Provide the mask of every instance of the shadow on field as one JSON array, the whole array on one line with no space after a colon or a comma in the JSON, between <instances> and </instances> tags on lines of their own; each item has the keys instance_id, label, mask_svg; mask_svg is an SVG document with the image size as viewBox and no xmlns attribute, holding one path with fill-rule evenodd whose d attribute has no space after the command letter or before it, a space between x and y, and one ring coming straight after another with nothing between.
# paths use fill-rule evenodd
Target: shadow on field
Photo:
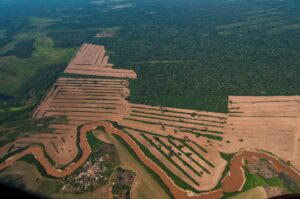
<instances>
[{"instance_id":1,"label":"shadow on field","mask_svg":"<svg viewBox=\"0 0 300 199\"><path fill-rule=\"evenodd\" d=\"M0 192L4 199L5 198L21 198L38 199L49 199L49 198L27 191L21 189L15 188L6 184L0 182Z\"/></svg>"}]
</instances>

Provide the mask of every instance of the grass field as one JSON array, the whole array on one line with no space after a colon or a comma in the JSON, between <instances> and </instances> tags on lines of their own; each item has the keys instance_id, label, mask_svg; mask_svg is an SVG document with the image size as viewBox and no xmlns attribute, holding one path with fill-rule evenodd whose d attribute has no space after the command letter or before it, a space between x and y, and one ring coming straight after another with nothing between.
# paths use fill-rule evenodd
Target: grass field
<instances>
[{"instance_id":1,"label":"grass field","mask_svg":"<svg viewBox=\"0 0 300 199\"><path fill-rule=\"evenodd\" d=\"M28 108L28 106L25 106L21 107L11 107L7 109L12 112L16 112L21 111L27 108ZM5 109L0 109L0 113L1 112L5 111Z\"/></svg>"},{"instance_id":2,"label":"grass field","mask_svg":"<svg viewBox=\"0 0 300 199\"><path fill-rule=\"evenodd\" d=\"M138 159L132 155L130 151L119 140L120 139L112 138L107 134L105 133L105 139L110 142L114 143L118 151L118 153L120 157L120 164L122 168L131 170L135 172L136 174L135 181L131 190L132 197L135 198L146 199L150 195L154 198L158 197L163 199L166 198L170 198L170 197L162 187L160 179L156 179L152 176L144 165L140 163ZM100 133L104 133L105 132L100 132Z\"/></svg>"},{"instance_id":3,"label":"grass field","mask_svg":"<svg viewBox=\"0 0 300 199\"><path fill-rule=\"evenodd\" d=\"M250 189L247 191L243 192L231 197L228 197L228 199L254 199L252 198L259 199L265 199L267 196L263 187L261 187L257 186L257 187Z\"/></svg>"},{"instance_id":4,"label":"grass field","mask_svg":"<svg viewBox=\"0 0 300 199\"><path fill-rule=\"evenodd\" d=\"M95 137L94 133L91 132L87 134L87 138L90 146L92 150L92 151L102 146L103 146L103 142L102 142Z\"/></svg>"},{"instance_id":5,"label":"grass field","mask_svg":"<svg viewBox=\"0 0 300 199\"><path fill-rule=\"evenodd\" d=\"M59 64L64 66L74 54L74 49L47 49L42 48L41 50L36 50L33 54L31 58L22 59L14 57L9 58L7 61L2 62L0 70L4 71L0 75L0 93L13 94L20 88L24 81L33 76L39 69L46 68L50 66L55 66ZM10 70L7 72L4 70Z\"/></svg>"},{"instance_id":6,"label":"grass field","mask_svg":"<svg viewBox=\"0 0 300 199\"><path fill-rule=\"evenodd\" d=\"M31 191L39 193L42 193L46 195L50 195L58 191L62 188L62 183L59 181L41 176L39 172L35 166L26 162L22 161L18 161L11 166L0 173L0 177L3 181L4 180L8 178L8 176L21 176L22 180L22 183L24 183L25 187L22 187ZM12 180L10 185L14 186L14 183L17 183L17 181Z\"/></svg>"}]
</instances>

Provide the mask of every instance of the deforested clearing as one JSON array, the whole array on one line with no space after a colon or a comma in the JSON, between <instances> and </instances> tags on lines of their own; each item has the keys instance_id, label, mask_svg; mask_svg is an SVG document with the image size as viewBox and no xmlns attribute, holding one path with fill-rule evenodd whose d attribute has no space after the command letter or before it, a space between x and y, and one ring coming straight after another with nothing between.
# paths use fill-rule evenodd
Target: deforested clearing
<instances>
[{"instance_id":1,"label":"deforested clearing","mask_svg":"<svg viewBox=\"0 0 300 199\"><path fill-rule=\"evenodd\" d=\"M219 198L225 193L242 191L245 180L243 161L253 158L263 158L271 162L275 169L284 173L300 183L300 175L298 171L300 167L299 157L300 119L300 98L296 96L263 96L259 97L249 96L230 96L228 100L229 113L222 113L130 103L127 99L130 95L129 80L138 78L134 70L116 69L108 61L104 47L85 43L78 51L76 55L66 68L63 75L59 77L34 111L33 118L65 118L51 123L48 127L48 131L17 138L14 142L8 144L0 149L0 156L4 158L0 166L3 170L18 160L30 154L34 154L37 161L41 164L47 175L59 178L68 176L85 163L91 153L91 148L85 135L101 127L111 138L116 136L118 141L126 143L126 147L134 153L141 163L154 172L175 198ZM231 159L226 158L225 154L231 154ZM291 163L286 165L282 160ZM141 190L134 187L134 191Z\"/></svg>"}]
</instances>

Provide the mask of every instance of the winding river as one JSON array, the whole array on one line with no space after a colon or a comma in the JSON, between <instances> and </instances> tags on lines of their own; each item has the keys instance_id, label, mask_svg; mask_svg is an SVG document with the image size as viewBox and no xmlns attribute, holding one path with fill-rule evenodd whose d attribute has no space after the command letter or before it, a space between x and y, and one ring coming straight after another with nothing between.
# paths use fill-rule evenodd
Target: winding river
<instances>
[{"instance_id":1,"label":"winding river","mask_svg":"<svg viewBox=\"0 0 300 199\"><path fill-rule=\"evenodd\" d=\"M82 155L78 161L72 163L63 170L57 169L53 166L45 156L43 148L40 146L32 146L17 154L9 158L0 164L0 170L2 170L9 166L16 161L25 156L30 154L34 155L36 159L41 165L49 176L58 177L63 177L71 174L78 168L85 163L91 154L91 150L86 135L89 132L99 127L104 127L106 132L120 136L132 149L143 163L157 174L169 189L174 197L180 199L213 199L220 198L224 192L235 192L241 190L245 182L243 166L243 159L254 157L267 159L278 171L286 173L295 180L300 182L300 175L297 171L283 163L278 159L265 152L259 152L246 150L242 150L234 156L230 164L230 173L222 181L222 187L217 190L204 193L197 195L186 191L176 186L166 173L153 162L143 154L136 144L128 135L117 129L109 122L100 121L98 122L89 123L82 126L79 131L79 144L82 151Z\"/></svg>"}]
</instances>

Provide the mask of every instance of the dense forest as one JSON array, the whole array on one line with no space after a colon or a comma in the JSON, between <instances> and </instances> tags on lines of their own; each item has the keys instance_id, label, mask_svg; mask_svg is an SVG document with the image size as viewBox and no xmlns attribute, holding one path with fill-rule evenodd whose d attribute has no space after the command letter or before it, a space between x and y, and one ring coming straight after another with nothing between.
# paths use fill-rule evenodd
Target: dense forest
<instances>
[{"instance_id":1,"label":"dense forest","mask_svg":"<svg viewBox=\"0 0 300 199\"><path fill-rule=\"evenodd\" d=\"M208 0L125 0L121 1L109 0L53 0L49 1L39 0L12 0L8 1L0 1L0 147L22 136L43 131L54 118L34 119L30 116L32 112L59 76L82 43L87 42L105 46L112 63L118 68L134 69L138 76L137 80L130 80L130 102L136 103L220 112L227 112L228 96L233 95L300 95L300 89L300 4L299 0Z\"/></svg>"},{"instance_id":2,"label":"dense forest","mask_svg":"<svg viewBox=\"0 0 300 199\"><path fill-rule=\"evenodd\" d=\"M7 11L0 15L0 29L6 29L0 33L0 56L14 55L20 58L30 57L36 50L33 46L35 37L25 37L26 33L33 35L31 27L36 27L36 32L41 32L53 41L55 49L77 48L84 42L105 45L110 57L110 62L119 68L127 68L134 69L138 75L138 79L130 82L131 95L130 102L185 108L227 112L227 96L232 95L296 95L300 93L299 81L300 71L300 59L299 55L300 45L300 4L298 0L277 1L271 0L261 1L255 0L249 1L243 0L237 1L215 0L211 1L197 0L188 0L184 1L174 0L144 0L140 1L128 0L120 2L114 1L73 1L70 8L70 0L56 5L51 3L47 10L41 1L35 0L37 9L32 8L27 12L20 7L19 17L12 17ZM95 37L102 29L118 27L113 37L99 38ZM32 25L32 16L49 20L47 25ZM45 74L53 74L53 79L57 78L57 73L47 72L47 70L54 70L52 66L37 70ZM4 94L19 96L15 92L21 91L17 89L13 92ZM9 50L2 47L14 44ZM0 71L4 71L5 65L0 65ZM7 14L9 23L2 18ZM39 93L43 93L47 88L43 88ZM23 85L20 89L27 90ZM32 74L31 78L37 77Z\"/></svg>"}]
</instances>

